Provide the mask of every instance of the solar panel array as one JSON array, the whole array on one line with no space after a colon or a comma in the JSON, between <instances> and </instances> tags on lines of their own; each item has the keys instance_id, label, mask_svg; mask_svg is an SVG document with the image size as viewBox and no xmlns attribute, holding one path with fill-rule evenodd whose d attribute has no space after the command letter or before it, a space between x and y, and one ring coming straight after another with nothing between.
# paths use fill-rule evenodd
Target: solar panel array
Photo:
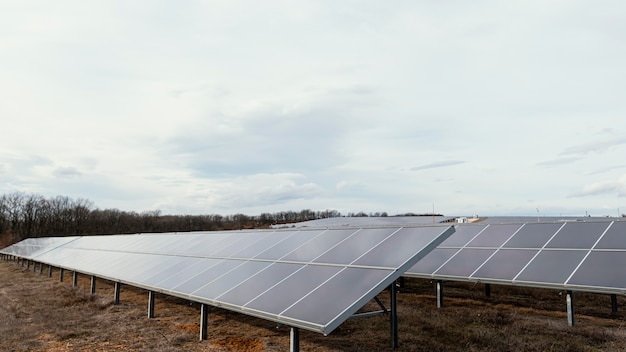
<instances>
[{"instance_id":1,"label":"solar panel array","mask_svg":"<svg viewBox=\"0 0 626 352\"><path fill-rule=\"evenodd\" d=\"M406 272L405 276L448 280L506 284L596 292L613 293L626 293L626 222L595 222L536 223L514 224L464 225L456 227L456 232Z\"/></svg>"},{"instance_id":2,"label":"solar panel array","mask_svg":"<svg viewBox=\"0 0 626 352\"><path fill-rule=\"evenodd\" d=\"M454 227L416 227L411 228L284 230L276 231L252 231L96 236L28 239L4 249L0 252L91 275L236 311L292 326L328 334L370 300L396 280L411 266L454 231Z\"/></svg>"}]
</instances>

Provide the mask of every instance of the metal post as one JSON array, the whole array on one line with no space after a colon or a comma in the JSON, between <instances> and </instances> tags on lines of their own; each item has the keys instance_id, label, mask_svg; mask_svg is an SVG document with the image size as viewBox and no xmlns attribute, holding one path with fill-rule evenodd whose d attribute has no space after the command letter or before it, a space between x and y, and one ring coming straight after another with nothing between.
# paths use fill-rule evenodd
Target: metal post
<instances>
[{"instance_id":1,"label":"metal post","mask_svg":"<svg viewBox=\"0 0 626 352\"><path fill-rule=\"evenodd\" d=\"M568 289L566 297L567 307L568 325L570 326L574 326L575 321L574 320L574 307L573 292L569 290Z\"/></svg>"},{"instance_id":2,"label":"metal post","mask_svg":"<svg viewBox=\"0 0 626 352\"><path fill-rule=\"evenodd\" d=\"M491 297L491 285L488 283L486 283L485 286L485 296L487 297Z\"/></svg>"},{"instance_id":3,"label":"metal post","mask_svg":"<svg viewBox=\"0 0 626 352\"><path fill-rule=\"evenodd\" d=\"M52 277L53 268L52 265L49 265L48 277Z\"/></svg>"},{"instance_id":4,"label":"metal post","mask_svg":"<svg viewBox=\"0 0 626 352\"><path fill-rule=\"evenodd\" d=\"M121 286L120 282L115 282L114 287L114 304L117 305L119 304L120 300L120 286Z\"/></svg>"},{"instance_id":5,"label":"metal post","mask_svg":"<svg viewBox=\"0 0 626 352\"><path fill-rule=\"evenodd\" d=\"M398 348L398 330L397 307L397 289L394 281L390 286L390 321L391 343L391 347L394 349Z\"/></svg>"},{"instance_id":6,"label":"metal post","mask_svg":"<svg viewBox=\"0 0 626 352\"><path fill-rule=\"evenodd\" d=\"M78 285L78 273L75 271L74 270L73 277L73 287L77 287Z\"/></svg>"},{"instance_id":7,"label":"metal post","mask_svg":"<svg viewBox=\"0 0 626 352\"><path fill-rule=\"evenodd\" d=\"M154 303L155 295L154 291L149 291L148 310L148 318L154 318Z\"/></svg>"},{"instance_id":8,"label":"metal post","mask_svg":"<svg viewBox=\"0 0 626 352\"><path fill-rule=\"evenodd\" d=\"M37 262L33 261L33 272L36 272L37 264Z\"/></svg>"},{"instance_id":9,"label":"metal post","mask_svg":"<svg viewBox=\"0 0 626 352\"><path fill-rule=\"evenodd\" d=\"M44 264L42 263L40 263L40 274L43 274L43 270Z\"/></svg>"},{"instance_id":10,"label":"metal post","mask_svg":"<svg viewBox=\"0 0 626 352\"><path fill-rule=\"evenodd\" d=\"M208 305L204 304L201 304L201 308L200 327L200 340L206 340L208 335Z\"/></svg>"},{"instance_id":11,"label":"metal post","mask_svg":"<svg viewBox=\"0 0 626 352\"><path fill-rule=\"evenodd\" d=\"M95 294L96 290L96 276L91 275L91 285L90 292L91 294Z\"/></svg>"},{"instance_id":12,"label":"metal post","mask_svg":"<svg viewBox=\"0 0 626 352\"><path fill-rule=\"evenodd\" d=\"M438 280L436 284L436 288L437 298L436 296L437 304L437 308L442 308L443 306L443 282L440 280Z\"/></svg>"},{"instance_id":13,"label":"metal post","mask_svg":"<svg viewBox=\"0 0 626 352\"><path fill-rule=\"evenodd\" d=\"M299 328L293 327L291 327L290 334L290 352L299 352L300 338Z\"/></svg>"},{"instance_id":14,"label":"metal post","mask_svg":"<svg viewBox=\"0 0 626 352\"><path fill-rule=\"evenodd\" d=\"M618 311L618 307L617 296L616 294L611 294L611 300L612 312L615 313Z\"/></svg>"},{"instance_id":15,"label":"metal post","mask_svg":"<svg viewBox=\"0 0 626 352\"><path fill-rule=\"evenodd\" d=\"M30 270L30 266L31 262L30 260L27 260L27 270Z\"/></svg>"},{"instance_id":16,"label":"metal post","mask_svg":"<svg viewBox=\"0 0 626 352\"><path fill-rule=\"evenodd\" d=\"M59 281L62 282L63 280L64 273L64 269L62 268L60 268Z\"/></svg>"}]
</instances>

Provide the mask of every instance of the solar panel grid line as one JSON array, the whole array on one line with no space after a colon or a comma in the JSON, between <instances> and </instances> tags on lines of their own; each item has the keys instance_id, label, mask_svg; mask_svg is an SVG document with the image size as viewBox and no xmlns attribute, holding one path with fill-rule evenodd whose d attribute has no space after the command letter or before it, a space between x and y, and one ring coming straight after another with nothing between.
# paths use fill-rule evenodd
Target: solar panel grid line
<instances>
[{"instance_id":1,"label":"solar panel grid line","mask_svg":"<svg viewBox=\"0 0 626 352\"><path fill-rule=\"evenodd\" d=\"M606 233L607 233L614 223L615 222L610 222L609 224L588 251L584 258L580 261L576 267L572 272L565 282L565 284L567 284L589 256L598 243L599 243Z\"/></svg>"},{"instance_id":2,"label":"solar panel grid line","mask_svg":"<svg viewBox=\"0 0 626 352\"><path fill-rule=\"evenodd\" d=\"M473 273L469 275L470 278L474 276L487 262L497 254L499 250L503 248L507 242L511 240L524 226L526 224L522 224L516 231L507 238L507 240L502 243L489 257L472 272Z\"/></svg>"},{"instance_id":3,"label":"solar panel grid line","mask_svg":"<svg viewBox=\"0 0 626 352\"><path fill-rule=\"evenodd\" d=\"M249 304L270 291L287 280L288 280L306 267L307 266L303 266L287 276L277 282L273 285L246 302L246 303L241 306L246 308Z\"/></svg>"},{"instance_id":4,"label":"solar panel grid line","mask_svg":"<svg viewBox=\"0 0 626 352\"><path fill-rule=\"evenodd\" d=\"M529 265L539 256L542 251L553 238L564 228L567 223L563 223L563 225L558 228L552 236L545 242L537 253L528 262L519 272L512 280L513 284L518 279L519 275L524 272Z\"/></svg>"},{"instance_id":5,"label":"solar panel grid line","mask_svg":"<svg viewBox=\"0 0 626 352\"><path fill-rule=\"evenodd\" d=\"M105 279L172 295L218 306L228 306L237 311L261 309L261 313L254 313L280 323L297 321L300 326L327 334L345 319L347 312L359 309L353 300L371 299L379 293L377 289L390 284L389 280L402 275L395 263L401 263L413 265L423 254L444 240L455 229L442 227L440 231L418 229L393 237L403 228L375 229L347 231L343 229L283 231L284 236L268 232L248 232L186 237L190 244L176 245L180 239L176 233L151 237L147 235L136 236L77 237L72 244L52 250L48 240L32 240L35 249L27 249L26 254L17 245L12 252L30 258L40 255L41 262ZM246 298L244 305L233 304L228 294L250 288L252 284L261 287ZM298 250L314 250L315 256L304 261L285 260L281 258L299 258L288 255ZM273 250L268 252L265 245L245 250L251 257L232 257L255 243L260 244L265 240L272 242ZM313 276L299 274L309 268L323 275L312 281ZM307 282L301 295L293 296L291 290ZM320 296L319 292L326 293L340 292L339 299L329 299L327 295ZM285 290L283 296L290 297L286 303L275 297L276 292ZM325 301L332 308L320 311L315 308ZM320 258L334 250L328 262ZM257 277L263 280L270 279L269 283L254 281ZM376 258L389 265L376 265ZM313 322L306 322L310 313L314 317ZM334 256L345 253L350 255L344 258ZM253 256L256 250L267 254ZM40 248L47 250L44 254L36 252ZM25 241L22 245L30 245L32 241ZM353 281L342 282L345 277ZM188 248L190 253L180 253ZM256 303L271 303L264 306ZM393 251L401 247L404 251Z\"/></svg>"},{"instance_id":6,"label":"solar panel grid line","mask_svg":"<svg viewBox=\"0 0 626 352\"><path fill-rule=\"evenodd\" d=\"M320 234L319 233L308 230L295 230L295 232L287 238L278 242L261 252L252 257L255 259L264 259L276 260L286 256L290 253L307 244L317 239ZM317 233L317 234L311 237L305 236L311 233Z\"/></svg>"},{"instance_id":7,"label":"solar panel grid line","mask_svg":"<svg viewBox=\"0 0 626 352\"><path fill-rule=\"evenodd\" d=\"M370 301L386 288L389 284L386 283L386 279L393 275L393 271L390 271L389 274L380 280L377 285L375 285L373 289L363 294L353 301L356 303L352 305L346 305L344 309L335 315L335 316L324 329L323 334L327 335L338 327L344 321L353 315L363 306ZM393 285L395 283L392 281L389 285Z\"/></svg>"},{"instance_id":8,"label":"solar panel grid line","mask_svg":"<svg viewBox=\"0 0 626 352\"><path fill-rule=\"evenodd\" d=\"M380 245L388 239L397 233L401 230L402 230L402 226L391 233L386 237L378 242L377 244L370 247L370 249L361 254L361 255L348 264L349 265L350 265L358 261L370 252L374 250L376 247Z\"/></svg>"},{"instance_id":9,"label":"solar panel grid line","mask_svg":"<svg viewBox=\"0 0 626 352\"><path fill-rule=\"evenodd\" d=\"M238 263L234 263L237 265L232 268L227 269L227 270L222 272L217 276L213 278L209 281L205 281L203 285L188 293L190 297L193 297L196 292L200 291L204 288L211 285L212 283L216 281L240 267L246 263L242 261Z\"/></svg>"},{"instance_id":10,"label":"solar panel grid line","mask_svg":"<svg viewBox=\"0 0 626 352\"><path fill-rule=\"evenodd\" d=\"M354 236L356 236L358 233L363 231L363 229L362 228L358 228L352 233L330 247L309 261L313 263L320 258L326 255L333 250L338 247L343 243L344 243ZM289 255L287 253L287 255L285 257Z\"/></svg>"},{"instance_id":11,"label":"solar panel grid line","mask_svg":"<svg viewBox=\"0 0 626 352\"><path fill-rule=\"evenodd\" d=\"M326 283L328 282L348 268L344 267L336 273L327 278L326 280L315 287L315 288L292 304L279 313L278 316L281 316L292 307L294 306L303 300L310 295L316 290L321 287Z\"/></svg>"},{"instance_id":12,"label":"solar panel grid line","mask_svg":"<svg viewBox=\"0 0 626 352\"><path fill-rule=\"evenodd\" d=\"M293 236L298 232L293 232L292 234L285 236L280 236L282 237L279 241L275 242L270 241L269 238L273 235L280 235L280 233L274 232L269 232L266 234L258 236L259 238L254 241L251 241L247 246L242 248L238 251L232 254L232 257L241 257L242 253L247 253L252 250L259 246L257 245L261 243L264 247L264 249L260 251L262 252L266 250L283 241L285 241L292 236ZM259 252L255 254L261 254Z\"/></svg>"},{"instance_id":13,"label":"solar panel grid line","mask_svg":"<svg viewBox=\"0 0 626 352\"><path fill-rule=\"evenodd\" d=\"M177 275L186 270L191 271L192 268L205 264L206 260L200 260L194 264L190 267L183 269L178 273L165 278L157 283L156 286L161 286L168 282L175 277L180 277ZM194 275L178 283L173 287L169 288L169 291L173 291L173 288L192 280L200 275L205 271L210 269L219 263L219 261L213 261L210 266L199 271ZM212 259L210 258L203 258L206 259Z\"/></svg>"},{"instance_id":14,"label":"solar panel grid line","mask_svg":"<svg viewBox=\"0 0 626 352\"><path fill-rule=\"evenodd\" d=\"M432 272L432 276L449 262L461 251L463 247L451 247L454 249L458 249L454 254L450 256L447 260L436 269ZM466 244L470 242L486 230L489 225L487 225L469 240Z\"/></svg>"}]
</instances>

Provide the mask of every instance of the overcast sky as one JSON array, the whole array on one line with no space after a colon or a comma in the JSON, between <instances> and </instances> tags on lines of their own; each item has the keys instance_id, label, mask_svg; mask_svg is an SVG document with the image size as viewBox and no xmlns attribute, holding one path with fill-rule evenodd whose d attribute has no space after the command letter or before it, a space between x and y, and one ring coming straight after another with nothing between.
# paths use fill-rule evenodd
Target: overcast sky
<instances>
[{"instance_id":1,"label":"overcast sky","mask_svg":"<svg viewBox=\"0 0 626 352\"><path fill-rule=\"evenodd\" d=\"M249 214L301 209L401 213L434 211L448 215L615 215L626 211L626 1L232 1L55 1L1 0L0 9L0 194L19 192L90 199L96 207L139 212L158 209L167 214Z\"/></svg>"}]
</instances>

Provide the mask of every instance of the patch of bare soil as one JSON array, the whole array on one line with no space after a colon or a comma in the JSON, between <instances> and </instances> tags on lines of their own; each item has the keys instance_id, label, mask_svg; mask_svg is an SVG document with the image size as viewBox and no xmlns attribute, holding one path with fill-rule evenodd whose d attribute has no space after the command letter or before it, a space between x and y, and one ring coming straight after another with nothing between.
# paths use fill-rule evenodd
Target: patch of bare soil
<instances>
[{"instance_id":1,"label":"patch of bare soil","mask_svg":"<svg viewBox=\"0 0 626 352\"><path fill-rule=\"evenodd\" d=\"M58 269L48 278L47 266L42 273L18 265L13 262L0 262L0 351L155 351L276 352L289 350L289 328L271 322L215 308L211 309L208 341L199 341L199 305L185 300L157 294L154 319L147 319L147 291L122 285L120 305L113 303L113 284L97 279L96 294L89 294L90 278L79 274L78 287L72 287L72 272L65 272L64 281L60 283ZM446 282L444 308L436 308L434 285L427 280L408 280L398 296L399 330L400 351L626 351L626 336L624 308L625 298L619 297L620 311L612 314L609 295L576 293L576 327L568 327L565 309L565 297L557 291L503 286L493 286L490 297L485 297L482 285ZM391 351L388 318L383 316L348 320L328 336L301 330L301 350L321 352L342 351ZM378 305L371 301L363 310L378 310ZM379 297L387 305L388 295L384 291Z\"/></svg>"}]
</instances>

